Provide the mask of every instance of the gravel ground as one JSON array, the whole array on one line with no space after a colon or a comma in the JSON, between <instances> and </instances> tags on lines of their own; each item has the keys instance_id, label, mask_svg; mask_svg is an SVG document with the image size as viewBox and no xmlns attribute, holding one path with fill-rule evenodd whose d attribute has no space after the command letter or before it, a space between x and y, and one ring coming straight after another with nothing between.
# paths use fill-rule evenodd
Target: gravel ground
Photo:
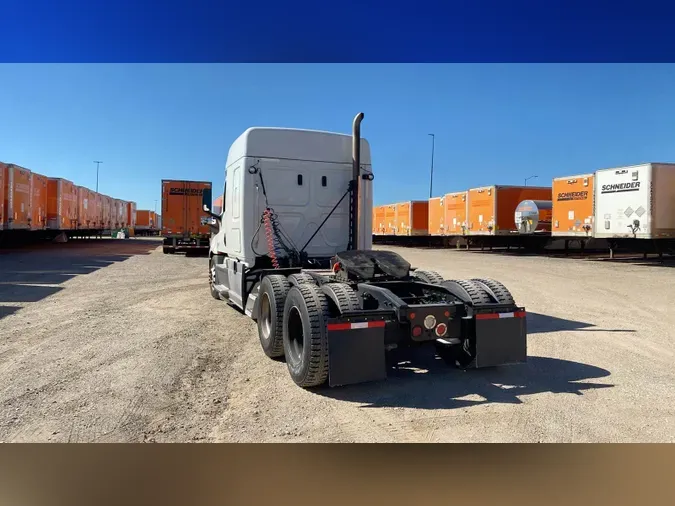
<instances>
[{"instance_id":1,"label":"gravel ground","mask_svg":"<svg viewBox=\"0 0 675 506\"><path fill-rule=\"evenodd\" d=\"M528 311L529 359L527 365L463 372L449 368L424 351L385 382L309 392L294 386L283 362L268 359L261 351L253 321L208 295L206 259L162 254L157 241L137 239L54 245L0 254L0 442L183 442L187 441L264 442L669 442L675 441L675 329L675 269L669 267L446 250L396 249L417 267L435 269L448 278L491 277L501 280Z\"/></svg>"}]
</instances>

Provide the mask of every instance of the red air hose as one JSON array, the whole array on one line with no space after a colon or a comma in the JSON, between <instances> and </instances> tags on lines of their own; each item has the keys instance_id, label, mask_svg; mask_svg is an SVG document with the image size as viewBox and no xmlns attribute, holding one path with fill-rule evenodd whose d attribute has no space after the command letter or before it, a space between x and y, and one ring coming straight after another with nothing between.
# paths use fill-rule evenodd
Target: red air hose
<instances>
[{"instance_id":1,"label":"red air hose","mask_svg":"<svg viewBox=\"0 0 675 506\"><path fill-rule=\"evenodd\" d=\"M274 240L272 224L271 219L271 213L270 209L266 209L263 214L263 219L265 228L265 232L267 241L268 253L271 259L274 268L279 270L279 263L277 258L276 251L274 245Z\"/></svg>"}]
</instances>

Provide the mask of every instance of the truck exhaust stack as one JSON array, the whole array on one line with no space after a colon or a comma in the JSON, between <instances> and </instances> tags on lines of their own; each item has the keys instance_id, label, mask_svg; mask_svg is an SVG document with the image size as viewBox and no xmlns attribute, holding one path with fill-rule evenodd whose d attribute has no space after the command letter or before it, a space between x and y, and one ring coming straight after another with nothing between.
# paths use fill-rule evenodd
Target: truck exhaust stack
<instances>
[{"instance_id":1,"label":"truck exhaust stack","mask_svg":"<svg viewBox=\"0 0 675 506\"><path fill-rule=\"evenodd\" d=\"M359 203L362 178L360 176L360 149L361 145L360 138L360 125L365 113L361 112L356 115L353 121L352 148L353 176L353 188L351 197L352 201L352 221L350 225L352 238L351 249L357 250L361 249L360 230L361 211Z\"/></svg>"}]
</instances>

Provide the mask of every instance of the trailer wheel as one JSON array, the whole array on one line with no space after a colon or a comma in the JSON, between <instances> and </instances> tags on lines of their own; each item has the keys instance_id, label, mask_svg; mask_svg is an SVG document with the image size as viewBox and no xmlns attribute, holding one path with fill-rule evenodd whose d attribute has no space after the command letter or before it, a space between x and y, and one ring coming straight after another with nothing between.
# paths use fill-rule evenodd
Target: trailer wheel
<instances>
[{"instance_id":1,"label":"trailer wheel","mask_svg":"<svg viewBox=\"0 0 675 506\"><path fill-rule=\"evenodd\" d=\"M282 275L268 275L263 278L260 287L260 293L259 313L257 321L259 339L264 352L269 358L276 358L284 355L283 340L283 325L284 303L291 286L286 277Z\"/></svg>"},{"instance_id":2,"label":"trailer wheel","mask_svg":"<svg viewBox=\"0 0 675 506\"><path fill-rule=\"evenodd\" d=\"M328 283L321 286L321 291L328 296L330 300L334 305L339 315L347 311L359 310L360 308L359 296L349 285L341 283Z\"/></svg>"},{"instance_id":3,"label":"trailer wheel","mask_svg":"<svg viewBox=\"0 0 675 506\"><path fill-rule=\"evenodd\" d=\"M505 304L515 304L515 300L510 292L501 282L491 279L482 279L476 278L471 280L480 284L494 297L497 302Z\"/></svg>"},{"instance_id":4,"label":"trailer wheel","mask_svg":"<svg viewBox=\"0 0 675 506\"><path fill-rule=\"evenodd\" d=\"M289 276L288 279L291 285L296 285L306 283L315 285L316 283L313 277L306 273L297 273Z\"/></svg>"},{"instance_id":5,"label":"trailer wheel","mask_svg":"<svg viewBox=\"0 0 675 506\"><path fill-rule=\"evenodd\" d=\"M465 303L469 303L474 306L478 306L491 303L491 296L482 286L474 281L468 280L447 280L440 284L448 289L456 296Z\"/></svg>"},{"instance_id":6,"label":"trailer wheel","mask_svg":"<svg viewBox=\"0 0 675 506\"><path fill-rule=\"evenodd\" d=\"M285 303L283 321L283 343L287 366L290 374L295 383L304 388L318 386L324 383L328 376L328 344L326 327L329 316L328 297L315 286L308 284L301 284L290 288Z\"/></svg>"},{"instance_id":7,"label":"trailer wheel","mask_svg":"<svg viewBox=\"0 0 675 506\"><path fill-rule=\"evenodd\" d=\"M441 284L444 280L440 274L435 271L427 270L415 270L412 275L420 280L425 283L432 284Z\"/></svg>"}]
</instances>

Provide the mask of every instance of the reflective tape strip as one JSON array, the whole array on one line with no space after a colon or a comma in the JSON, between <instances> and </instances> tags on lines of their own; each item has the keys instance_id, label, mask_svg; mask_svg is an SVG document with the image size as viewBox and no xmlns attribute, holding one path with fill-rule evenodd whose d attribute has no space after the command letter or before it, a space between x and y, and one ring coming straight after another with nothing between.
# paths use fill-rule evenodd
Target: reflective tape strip
<instances>
[{"instance_id":1,"label":"reflective tape strip","mask_svg":"<svg viewBox=\"0 0 675 506\"><path fill-rule=\"evenodd\" d=\"M510 318L525 318L527 312L523 311L517 311L519 312L499 313L493 313L477 314L476 317L477 320L491 319Z\"/></svg>"},{"instance_id":2,"label":"reflective tape strip","mask_svg":"<svg viewBox=\"0 0 675 506\"><path fill-rule=\"evenodd\" d=\"M327 330L329 331L352 330L356 329L373 328L381 328L385 327L385 322L381 320L380 321L376 321L353 323L335 323L327 325Z\"/></svg>"}]
</instances>

